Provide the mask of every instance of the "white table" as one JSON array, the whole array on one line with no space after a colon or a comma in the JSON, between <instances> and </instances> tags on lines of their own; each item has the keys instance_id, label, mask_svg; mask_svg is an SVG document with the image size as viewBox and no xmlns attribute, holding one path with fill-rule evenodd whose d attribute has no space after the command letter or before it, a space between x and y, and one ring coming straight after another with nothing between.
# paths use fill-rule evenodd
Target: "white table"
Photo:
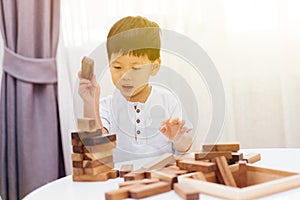
<instances>
[{"instance_id":1,"label":"white table","mask_svg":"<svg viewBox=\"0 0 300 200\"><path fill-rule=\"evenodd\" d=\"M123 182L123 178L110 179L110 180L103 182L72 182L72 176L68 176L47 184L35 190L24 198L26 200L53 200L53 199L57 200L61 199L80 200L86 199L91 200L98 200L105 199L104 194L107 191L113 190L118 188L118 183ZM261 153L262 159L254 164L258 166L282 170L300 173L300 149L287 149L284 148L280 149L246 149L240 150L240 152L247 153ZM300 195L300 187L262 198L263 200L270 199L299 199ZM181 199L172 189L172 191L144 199L158 200L165 199L179 200ZM214 197L202 194L200 194L200 200L213 199L219 199ZM131 161L127 163L134 163L135 170L141 166L141 161ZM125 164L125 162L121 163L116 163L115 168L119 168L121 164ZM144 164L154 158L143 159Z\"/></svg>"}]
</instances>

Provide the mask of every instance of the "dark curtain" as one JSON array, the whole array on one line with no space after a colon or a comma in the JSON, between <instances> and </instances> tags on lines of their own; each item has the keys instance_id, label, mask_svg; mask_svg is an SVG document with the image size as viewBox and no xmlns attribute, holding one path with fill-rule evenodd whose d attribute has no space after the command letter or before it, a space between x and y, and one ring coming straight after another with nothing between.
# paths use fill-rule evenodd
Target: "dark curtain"
<instances>
[{"instance_id":1,"label":"dark curtain","mask_svg":"<svg viewBox=\"0 0 300 200\"><path fill-rule=\"evenodd\" d=\"M1 88L0 111L0 191L1 197L5 200L21 199L30 192L38 187L65 175L64 169L58 108L57 86L56 54L59 32L59 22L60 0L0 0L0 25L4 46L3 69Z\"/></svg>"}]
</instances>

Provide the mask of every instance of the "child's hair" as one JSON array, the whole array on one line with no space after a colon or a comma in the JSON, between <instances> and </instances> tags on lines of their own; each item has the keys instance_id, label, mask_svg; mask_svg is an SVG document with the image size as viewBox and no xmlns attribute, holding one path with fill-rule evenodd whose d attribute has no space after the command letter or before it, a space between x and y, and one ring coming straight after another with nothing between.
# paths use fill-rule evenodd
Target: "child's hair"
<instances>
[{"instance_id":1,"label":"child's hair","mask_svg":"<svg viewBox=\"0 0 300 200\"><path fill-rule=\"evenodd\" d=\"M141 56L147 56L149 60L153 61L160 58L160 29L157 23L151 21L143 17L139 16L134 17L130 16L123 18L116 22L111 28L108 34L107 39L106 47L107 47L108 58L111 59L112 53L120 53L123 55L127 54L140 57Z\"/></svg>"}]
</instances>

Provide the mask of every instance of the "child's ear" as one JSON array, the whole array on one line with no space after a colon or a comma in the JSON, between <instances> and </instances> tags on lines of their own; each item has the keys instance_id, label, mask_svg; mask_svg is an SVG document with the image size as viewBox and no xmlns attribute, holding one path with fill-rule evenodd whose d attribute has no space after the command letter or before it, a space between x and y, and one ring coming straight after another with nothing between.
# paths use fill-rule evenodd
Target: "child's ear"
<instances>
[{"instance_id":1,"label":"child's ear","mask_svg":"<svg viewBox=\"0 0 300 200\"><path fill-rule=\"evenodd\" d=\"M154 76L156 75L160 68L161 61L160 58L156 59L152 64L152 68L151 75Z\"/></svg>"}]
</instances>

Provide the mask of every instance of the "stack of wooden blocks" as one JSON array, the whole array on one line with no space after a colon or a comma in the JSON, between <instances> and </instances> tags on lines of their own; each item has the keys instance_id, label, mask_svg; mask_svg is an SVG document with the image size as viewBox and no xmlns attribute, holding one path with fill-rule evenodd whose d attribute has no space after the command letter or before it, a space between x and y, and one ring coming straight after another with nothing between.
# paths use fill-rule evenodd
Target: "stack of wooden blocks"
<instances>
[{"instance_id":1,"label":"stack of wooden blocks","mask_svg":"<svg viewBox=\"0 0 300 200\"><path fill-rule=\"evenodd\" d=\"M96 129L96 120L89 118L80 118L77 120L78 124L78 129L79 131L71 133L73 150L72 158L73 174L73 181L104 181L110 178L114 178L118 177L118 170L113 170L114 166L113 157L113 150L116 145L116 135L102 135L101 129Z\"/></svg>"},{"instance_id":2,"label":"stack of wooden blocks","mask_svg":"<svg viewBox=\"0 0 300 200\"><path fill-rule=\"evenodd\" d=\"M166 154L151 163L145 165L140 169L123 175L125 183L119 183L119 189L104 193L107 200L116 200L130 197L133 198L144 198L153 195L169 191L172 189L180 196L184 199L193 200L199 199L199 191L184 184L178 182L178 177L187 175L191 176L195 179L228 185L238 187L244 187L246 184L245 175L246 163L252 163L260 160L260 154L251 154L244 156L240 153L238 153L239 148L240 148L238 143L231 144L223 144L203 145L203 151L176 157L176 161L172 154L170 155ZM239 177L243 177L235 181L229 169L229 164L239 163Z\"/></svg>"}]
</instances>

